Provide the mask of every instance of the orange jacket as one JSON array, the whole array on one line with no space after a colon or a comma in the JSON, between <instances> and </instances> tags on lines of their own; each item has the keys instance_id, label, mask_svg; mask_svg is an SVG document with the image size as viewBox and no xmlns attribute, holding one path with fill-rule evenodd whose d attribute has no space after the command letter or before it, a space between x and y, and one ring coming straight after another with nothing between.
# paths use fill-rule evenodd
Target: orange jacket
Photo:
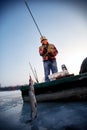
<instances>
[{"instance_id":1,"label":"orange jacket","mask_svg":"<svg viewBox=\"0 0 87 130\"><path fill-rule=\"evenodd\" d=\"M41 55L44 61L46 60L50 60L55 59L55 57L58 53L58 51L54 45L52 44L46 44L48 45L43 45L39 47L39 51L40 57Z\"/></svg>"}]
</instances>

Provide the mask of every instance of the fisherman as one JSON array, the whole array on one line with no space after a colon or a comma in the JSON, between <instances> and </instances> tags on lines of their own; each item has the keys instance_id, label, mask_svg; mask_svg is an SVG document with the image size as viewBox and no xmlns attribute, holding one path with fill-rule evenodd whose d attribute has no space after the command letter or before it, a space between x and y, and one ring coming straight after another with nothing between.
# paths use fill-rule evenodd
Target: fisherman
<instances>
[{"instance_id":1,"label":"fisherman","mask_svg":"<svg viewBox=\"0 0 87 130\"><path fill-rule=\"evenodd\" d=\"M37 103L34 90L34 89L33 81L30 75L29 82L29 97L31 108L31 121L33 121L37 116Z\"/></svg>"},{"instance_id":2,"label":"fisherman","mask_svg":"<svg viewBox=\"0 0 87 130\"><path fill-rule=\"evenodd\" d=\"M41 39L42 46L39 47L39 52L40 56L42 56L44 68L45 80L46 83L47 81L48 83L49 79L48 75L50 75L50 69L52 72L52 74L58 72L57 64L56 60L56 56L58 53L58 51L54 45L55 44L50 44L45 36L41 36L40 41Z\"/></svg>"}]
</instances>

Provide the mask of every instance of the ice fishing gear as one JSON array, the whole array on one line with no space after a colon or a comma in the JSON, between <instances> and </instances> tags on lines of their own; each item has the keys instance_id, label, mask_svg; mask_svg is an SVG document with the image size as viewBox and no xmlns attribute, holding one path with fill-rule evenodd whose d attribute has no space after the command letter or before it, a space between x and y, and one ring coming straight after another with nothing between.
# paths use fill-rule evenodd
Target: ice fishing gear
<instances>
[{"instance_id":1,"label":"ice fishing gear","mask_svg":"<svg viewBox=\"0 0 87 130\"><path fill-rule=\"evenodd\" d=\"M29 63L30 67L34 76L35 79L37 83L39 83L37 74L35 68L34 71L30 62Z\"/></svg>"},{"instance_id":2,"label":"ice fishing gear","mask_svg":"<svg viewBox=\"0 0 87 130\"><path fill-rule=\"evenodd\" d=\"M26 6L34 22L40 35L42 38L42 34L38 26L32 13L28 4L26 0L24 0Z\"/></svg>"}]
</instances>

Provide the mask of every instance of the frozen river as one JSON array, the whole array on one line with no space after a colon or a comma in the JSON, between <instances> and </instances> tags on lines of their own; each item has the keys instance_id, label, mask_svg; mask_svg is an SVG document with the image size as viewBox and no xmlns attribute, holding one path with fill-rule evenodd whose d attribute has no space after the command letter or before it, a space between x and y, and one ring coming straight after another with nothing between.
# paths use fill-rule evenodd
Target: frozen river
<instances>
[{"instance_id":1,"label":"frozen river","mask_svg":"<svg viewBox=\"0 0 87 130\"><path fill-rule=\"evenodd\" d=\"M38 103L38 116L36 120L31 123L26 123L27 120L30 119L30 107L29 103L23 103L21 96L21 93L18 89L18 91L10 91L0 92L0 130L87 130L87 102L61 102L54 102L42 103Z\"/></svg>"}]
</instances>

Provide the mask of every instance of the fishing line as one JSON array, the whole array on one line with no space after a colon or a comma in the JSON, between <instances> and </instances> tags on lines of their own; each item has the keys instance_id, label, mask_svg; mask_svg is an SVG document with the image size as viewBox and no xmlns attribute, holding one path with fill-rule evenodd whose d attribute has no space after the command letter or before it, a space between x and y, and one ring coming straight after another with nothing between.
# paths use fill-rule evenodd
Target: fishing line
<instances>
[{"instance_id":1,"label":"fishing line","mask_svg":"<svg viewBox=\"0 0 87 130\"><path fill-rule=\"evenodd\" d=\"M40 35L42 38L42 34L38 26L32 13L28 4L26 0L24 0L26 6L34 22Z\"/></svg>"}]
</instances>

